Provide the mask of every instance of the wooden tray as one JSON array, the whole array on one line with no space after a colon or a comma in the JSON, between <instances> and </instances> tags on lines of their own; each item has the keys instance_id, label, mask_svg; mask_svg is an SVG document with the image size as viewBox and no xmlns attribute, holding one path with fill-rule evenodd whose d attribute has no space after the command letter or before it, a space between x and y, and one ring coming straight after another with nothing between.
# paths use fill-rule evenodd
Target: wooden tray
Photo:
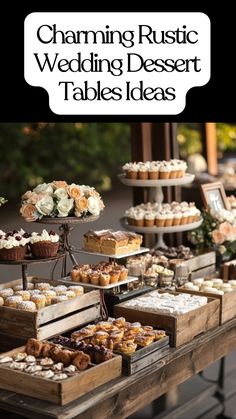
<instances>
[{"instance_id":1,"label":"wooden tray","mask_svg":"<svg viewBox=\"0 0 236 419\"><path fill-rule=\"evenodd\" d=\"M0 368L0 388L44 400L46 400L59 405L65 405L104 384L120 376L121 374L121 356L115 355L113 358L98 365L94 365L90 368L74 376L62 381L55 381L38 377L5 367L1 364ZM17 348L4 354L10 356L19 352L25 352L25 346Z\"/></svg>"},{"instance_id":2,"label":"wooden tray","mask_svg":"<svg viewBox=\"0 0 236 419\"><path fill-rule=\"evenodd\" d=\"M9 334L12 338L13 336L23 338L26 340L31 337L42 339L48 338L99 318L100 314L100 298L99 291L94 290L79 296L73 299L49 306L33 312L29 312L8 307L2 306L0 308L0 333ZM15 280L0 285L0 289L6 288L21 284L21 280ZM48 282L54 285L58 285L55 282L44 279L39 279L31 277L27 279L30 282Z\"/></svg>"},{"instance_id":3,"label":"wooden tray","mask_svg":"<svg viewBox=\"0 0 236 419\"><path fill-rule=\"evenodd\" d=\"M220 301L220 324L223 324L232 319L236 316L236 290L229 293L225 293L224 295L220 295L212 293L208 293L201 291L193 291L186 289L182 288L178 288L177 291L194 295L207 296L208 298L212 298L217 299Z\"/></svg>"},{"instance_id":4,"label":"wooden tray","mask_svg":"<svg viewBox=\"0 0 236 419\"><path fill-rule=\"evenodd\" d=\"M201 277L215 273L216 269L216 254L214 251L210 251L194 256L194 257L189 259L189 260L184 261L184 264L188 266L189 270L192 279Z\"/></svg>"},{"instance_id":5,"label":"wooden tray","mask_svg":"<svg viewBox=\"0 0 236 419\"><path fill-rule=\"evenodd\" d=\"M127 321L136 322L134 321L139 321L143 324L148 324L154 327L163 329L169 332L170 336L170 342L171 346L178 347L190 341L195 337L202 333L219 326L220 314L220 304L219 299L208 298L208 303L196 309L184 314L173 316L175 315L160 314L155 312L133 309L125 307L125 302L114 307L114 313L115 317L125 317Z\"/></svg>"},{"instance_id":6,"label":"wooden tray","mask_svg":"<svg viewBox=\"0 0 236 419\"><path fill-rule=\"evenodd\" d=\"M149 365L157 361L167 355L169 351L169 337L165 337L155 342L146 347L138 349L135 353L129 355L118 351L113 352L122 356L122 375L131 375L139 371Z\"/></svg>"}]
</instances>

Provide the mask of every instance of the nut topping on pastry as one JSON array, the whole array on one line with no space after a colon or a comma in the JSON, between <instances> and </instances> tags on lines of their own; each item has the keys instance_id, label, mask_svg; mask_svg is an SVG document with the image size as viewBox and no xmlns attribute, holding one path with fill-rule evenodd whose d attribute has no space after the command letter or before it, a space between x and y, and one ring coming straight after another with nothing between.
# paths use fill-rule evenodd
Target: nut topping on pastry
<instances>
[{"instance_id":1,"label":"nut topping on pastry","mask_svg":"<svg viewBox=\"0 0 236 419\"><path fill-rule=\"evenodd\" d=\"M10 368L22 371L26 369L27 365L27 363L25 362L14 362L16 361L12 362L10 365Z\"/></svg>"},{"instance_id":2,"label":"nut topping on pastry","mask_svg":"<svg viewBox=\"0 0 236 419\"><path fill-rule=\"evenodd\" d=\"M36 358L34 356L30 355L29 355L23 360L26 362L30 364L35 363L36 363Z\"/></svg>"},{"instance_id":3,"label":"nut topping on pastry","mask_svg":"<svg viewBox=\"0 0 236 419\"><path fill-rule=\"evenodd\" d=\"M45 358L44 358L40 361L40 365L43 367L51 367L54 363L52 359L47 357Z\"/></svg>"},{"instance_id":4,"label":"nut topping on pastry","mask_svg":"<svg viewBox=\"0 0 236 419\"><path fill-rule=\"evenodd\" d=\"M42 378L50 379L50 378L54 377L54 372L50 370L46 370L48 371L39 371L34 374L36 376L38 376Z\"/></svg>"},{"instance_id":5,"label":"nut topping on pastry","mask_svg":"<svg viewBox=\"0 0 236 419\"><path fill-rule=\"evenodd\" d=\"M64 373L59 373L61 374L55 374L52 378L52 380L57 381L63 380L68 378L68 375Z\"/></svg>"},{"instance_id":6,"label":"nut topping on pastry","mask_svg":"<svg viewBox=\"0 0 236 419\"><path fill-rule=\"evenodd\" d=\"M63 370L64 366L64 364L60 362L58 363L57 363L52 366L52 370L55 372L61 372Z\"/></svg>"},{"instance_id":7,"label":"nut topping on pastry","mask_svg":"<svg viewBox=\"0 0 236 419\"><path fill-rule=\"evenodd\" d=\"M24 370L26 373L33 374L37 372L42 370L42 367L39 365L30 365Z\"/></svg>"}]
</instances>

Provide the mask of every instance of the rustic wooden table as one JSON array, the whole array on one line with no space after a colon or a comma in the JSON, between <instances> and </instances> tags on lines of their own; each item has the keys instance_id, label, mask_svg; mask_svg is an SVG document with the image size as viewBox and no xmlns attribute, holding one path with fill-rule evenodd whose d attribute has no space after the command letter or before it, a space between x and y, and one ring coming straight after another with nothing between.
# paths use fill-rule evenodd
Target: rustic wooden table
<instances>
[{"instance_id":1,"label":"rustic wooden table","mask_svg":"<svg viewBox=\"0 0 236 419\"><path fill-rule=\"evenodd\" d=\"M189 343L178 348L171 348L169 354L159 361L149 366L130 377L122 377L105 385L83 397L63 407L58 406L32 398L15 394L4 390L0 390L0 408L30 418L55 418L64 419L77 418L86 419L125 418L132 414L186 380L201 371L214 362L236 349L236 318L223 325L194 339Z\"/></svg>"}]
</instances>

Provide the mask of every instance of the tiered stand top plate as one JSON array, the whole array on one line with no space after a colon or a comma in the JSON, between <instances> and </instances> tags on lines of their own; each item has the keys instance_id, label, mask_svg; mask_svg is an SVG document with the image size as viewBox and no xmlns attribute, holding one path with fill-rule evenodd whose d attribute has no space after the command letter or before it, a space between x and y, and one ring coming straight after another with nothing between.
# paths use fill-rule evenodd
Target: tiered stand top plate
<instances>
[{"instance_id":1,"label":"tiered stand top plate","mask_svg":"<svg viewBox=\"0 0 236 419\"><path fill-rule=\"evenodd\" d=\"M60 279L59 279L56 281L64 284L77 285L81 285L86 288L91 288L95 289L106 290L118 287L118 286L126 284L139 280L139 278L138 277L128 276L127 280L119 281L117 283L113 283L106 286L94 285L90 283L79 282L73 281L69 278L71 277L67 277Z\"/></svg>"},{"instance_id":2,"label":"tiered stand top plate","mask_svg":"<svg viewBox=\"0 0 236 419\"><path fill-rule=\"evenodd\" d=\"M187 231L196 229L197 228L202 224L203 220L202 218L198 221L191 223L176 226L164 227L159 227L155 226L151 227L137 226L129 225L126 217L123 217L120 221L122 226L127 230L139 233L152 233L156 234L161 233L174 233Z\"/></svg>"},{"instance_id":3,"label":"tiered stand top plate","mask_svg":"<svg viewBox=\"0 0 236 419\"><path fill-rule=\"evenodd\" d=\"M103 253L89 251L82 249L75 249L75 251L79 253L86 254L94 256L98 256L112 259L121 259L126 258L140 254L149 252L150 249L145 247L141 247L140 250L135 251L118 255L105 254Z\"/></svg>"},{"instance_id":4,"label":"tiered stand top plate","mask_svg":"<svg viewBox=\"0 0 236 419\"><path fill-rule=\"evenodd\" d=\"M46 224L56 224L60 225L65 224L81 224L98 220L100 217L100 215L96 216L85 216L80 218L76 217L44 217L41 219L36 221L37 223Z\"/></svg>"},{"instance_id":5,"label":"tiered stand top plate","mask_svg":"<svg viewBox=\"0 0 236 419\"><path fill-rule=\"evenodd\" d=\"M173 186L178 186L187 184L192 183L195 177L195 175L187 173L183 177L179 178L162 179L152 180L130 179L125 176L125 174L119 174L118 177L122 183L128 186L137 187L152 187Z\"/></svg>"}]
</instances>

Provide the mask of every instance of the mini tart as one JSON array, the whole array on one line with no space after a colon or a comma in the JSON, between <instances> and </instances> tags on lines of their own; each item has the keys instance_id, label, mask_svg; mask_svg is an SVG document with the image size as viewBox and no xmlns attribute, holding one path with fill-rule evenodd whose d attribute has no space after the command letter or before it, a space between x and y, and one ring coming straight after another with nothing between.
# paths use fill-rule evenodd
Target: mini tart
<instances>
[{"instance_id":1,"label":"mini tart","mask_svg":"<svg viewBox=\"0 0 236 419\"><path fill-rule=\"evenodd\" d=\"M32 301L23 301L19 303L18 302L17 309L27 311L35 311L37 309L36 304Z\"/></svg>"},{"instance_id":2,"label":"mini tart","mask_svg":"<svg viewBox=\"0 0 236 419\"><path fill-rule=\"evenodd\" d=\"M45 307L46 303L46 297L42 294L38 294L31 296L31 301L34 302L37 308L37 309L41 309L41 308Z\"/></svg>"},{"instance_id":3,"label":"mini tart","mask_svg":"<svg viewBox=\"0 0 236 419\"><path fill-rule=\"evenodd\" d=\"M8 307L15 308L17 308L18 304L23 301L22 297L18 295L12 295L14 296L7 297L5 300L4 305Z\"/></svg>"},{"instance_id":4,"label":"mini tart","mask_svg":"<svg viewBox=\"0 0 236 419\"><path fill-rule=\"evenodd\" d=\"M120 343L124 335L124 331L120 330L118 331L117 331L110 333L110 338L113 342L114 344L119 343Z\"/></svg>"},{"instance_id":5,"label":"mini tart","mask_svg":"<svg viewBox=\"0 0 236 419\"><path fill-rule=\"evenodd\" d=\"M116 346L116 350L121 352L125 354L131 354L135 352L137 348L137 344L136 343L124 342L123 340L123 342L119 344Z\"/></svg>"},{"instance_id":6,"label":"mini tart","mask_svg":"<svg viewBox=\"0 0 236 419\"><path fill-rule=\"evenodd\" d=\"M26 290L22 290L15 292L15 295L17 295L21 296L23 301L29 301L31 297L30 292Z\"/></svg>"},{"instance_id":7,"label":"mini tart","mask_svg":"<svg viewBox=\"0 0 236 419\"><path fill-rule=\"evenodd\" d=\"M114 323L112 323L108 321L101 321L97 323L96 327L96 331L105 331L110 332L108 331L112 330Z\"/></svg>"},{"instance_id":8,"label":"mini tart","mask_svg":"<svg viewBox=\"0 0 236 419\"><path fill-rule=\"evenodd\" d=\"M126 319L124 317L120 317L118 318L113 320L112 323L114 325L119 328L124 328L126 325Z\"/></svg>"},{"instance_id":9,"label":"mini tart","mask_svg":"<svg viewBox=\"0 0 236 419\"><path fill-rule=\"evenodd\" d=\"M72 333L71 338L73 340L79 341L82 340L87 339L94 336L94 330L88 328L84 328L79 331L76 331Z\"/></svg>"},{"instance_id":10,"label":"mini tart","mask_svg":"<svg viewBox=\"0 0 236 419\"><path fill-rule=\"evenodd\" d=\"M45 291L50 290L51 286L49 283L35 283L35 289L39 289L41 291Z\"/></svg>"},{"instance_id":11,"label":"mini tart","mask_svg":"<svg viewBox=\"0 0 236 419\"><path fill-rule=\"evenodd\" d=\"M153 330L153 331L155 334L155 341L157 341L165 337L166 337L166 332L163 330Z\"/></svg>"},{"instance_id":12,"label":"mini tart","mask_svg":"<svg viewBox=\"0 0 236 419\"><path fill-rule=\"evenodd\" d=\"M135 342L138 346L145 347L150 345L150 344L154 342L155 336L153 335L136 335L135 338Z\"/></svg>"}]
</instances>

